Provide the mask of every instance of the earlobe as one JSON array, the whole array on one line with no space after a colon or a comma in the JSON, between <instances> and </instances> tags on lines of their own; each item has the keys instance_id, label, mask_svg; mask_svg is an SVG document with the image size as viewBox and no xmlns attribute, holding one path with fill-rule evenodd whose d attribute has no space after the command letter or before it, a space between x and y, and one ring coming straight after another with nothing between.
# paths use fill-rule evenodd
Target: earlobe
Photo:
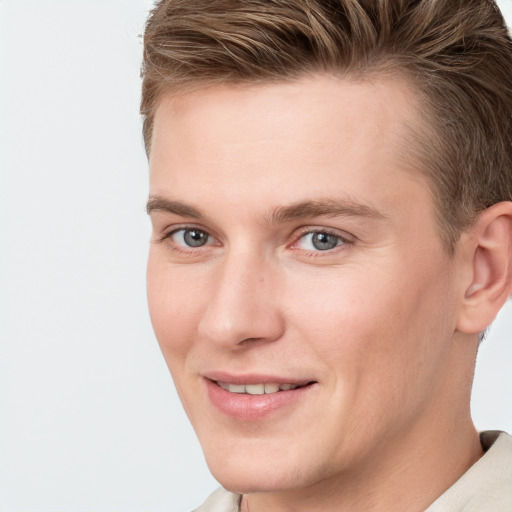
<instances>
[{"instance_id":1,"label":"earlobe","mask_svg":"<svg viewBox=\"0 0 512 512\"><path fill-rule=\"evenodd\" d=\"M470 282L465 286L463 299L457 326L458 331L470 334L476 334L488 327L512 292L512 202L501 202L492 206L481 213L469 237L465 240L467 259L466 264L470 269Z\"/></svg>"}]
</instances>

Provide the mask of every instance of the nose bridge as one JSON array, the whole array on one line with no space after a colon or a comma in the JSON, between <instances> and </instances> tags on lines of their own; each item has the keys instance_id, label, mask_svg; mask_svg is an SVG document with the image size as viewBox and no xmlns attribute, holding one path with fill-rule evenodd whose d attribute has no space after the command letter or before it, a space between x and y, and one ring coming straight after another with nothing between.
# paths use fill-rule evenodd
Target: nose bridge
<instances>
[{"instance_id":1,"label":"nose bridge","mask_svg":"<svg viewBox=\"0 0 512 512\"><path fill-rule=\"evenodd\" d=\"M277 273L270 262L266 261L263 256L248 250L229 253L217 270L208 304L198 326L199 334L214 343L228 348L237 346L246 340L272 340L278 338L282 332L283 322L275 300L276 277Z\"/></svg>"}]
</instances>

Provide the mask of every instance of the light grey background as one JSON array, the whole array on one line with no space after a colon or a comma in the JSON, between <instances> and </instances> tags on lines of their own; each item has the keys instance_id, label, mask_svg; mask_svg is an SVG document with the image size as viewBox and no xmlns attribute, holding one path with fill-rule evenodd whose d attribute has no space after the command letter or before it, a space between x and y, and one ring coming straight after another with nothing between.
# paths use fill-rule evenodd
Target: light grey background
<instances>
[{"instance_id":1,"label":"light grey background","mask_svg":"<svg viewBox=\"0 0 512 512\"><path fill-rule=\"evenodd\" d=\"M143 209L147 191L147 165L142 147L139 108L140 36L150 0L0 0L0 460L0 512L167 512L192 509L217 485L208 473L198 445L176 397L150 325L145 300L145 262L150 228ZM512 430L512 308L509 304L496 322L481 351L475 383L473 410L477 427ZM512 24L512 0L503 0L499 3Z\"/></svg>"}]
</instances>

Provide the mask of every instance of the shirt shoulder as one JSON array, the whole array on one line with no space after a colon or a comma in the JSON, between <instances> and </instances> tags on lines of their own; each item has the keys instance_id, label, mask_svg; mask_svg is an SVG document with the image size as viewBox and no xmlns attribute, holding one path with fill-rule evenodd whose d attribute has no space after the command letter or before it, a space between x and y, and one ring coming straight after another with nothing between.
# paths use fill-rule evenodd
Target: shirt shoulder
<instances>
[{"instance_id":1,"label":"shirt shoulder","mask_svg":"<svg viewBox=\"0 0 512 512\"><path fill-rule=\"evenodd\" d=\"M210 495L202 505L192 512L239 512L240 507L241 495L231 493L222 488L219 488Z\"/></svg>"},{"instance_id":2,"label":"shirt shoulder","mask_svg":"<svg viewBox=\"0 0 512 512\"><path fill-rule=\"evenodd\" d=\"M504 432L488 431L481 434L482 445L487 451L461 478L431 505L425 512L512 512L512 437Z\"/></svg>"}]
</instances>

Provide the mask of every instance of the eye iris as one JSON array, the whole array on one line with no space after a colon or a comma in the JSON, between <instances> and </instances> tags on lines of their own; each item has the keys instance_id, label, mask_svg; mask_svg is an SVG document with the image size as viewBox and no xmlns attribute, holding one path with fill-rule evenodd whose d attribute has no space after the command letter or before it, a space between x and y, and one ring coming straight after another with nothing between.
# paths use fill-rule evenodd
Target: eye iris
<instances>
[{"instance_id":1,"label":"eye iris","mask_svg":"<svg viewBox=\"0 0 512 512\"><path fill-rule=\"evenodd\" d=\"M338 238L334 235L326 233L314 233L311 240L313 246L318 250L327 250L335 248L338 244Z\"/></svg>"},{"instance_id":2,"label":"eye iris","mask_svg":"<svg viewBox=\"0 0 512 512\"><path fill-rule=\"evenodd\" d=\"M199 230L186 230L183 235L184 240L187 245L191 247L199 247L205 245L208 239L208 235L204 232Z\"/></svg>"}]
</instances>

